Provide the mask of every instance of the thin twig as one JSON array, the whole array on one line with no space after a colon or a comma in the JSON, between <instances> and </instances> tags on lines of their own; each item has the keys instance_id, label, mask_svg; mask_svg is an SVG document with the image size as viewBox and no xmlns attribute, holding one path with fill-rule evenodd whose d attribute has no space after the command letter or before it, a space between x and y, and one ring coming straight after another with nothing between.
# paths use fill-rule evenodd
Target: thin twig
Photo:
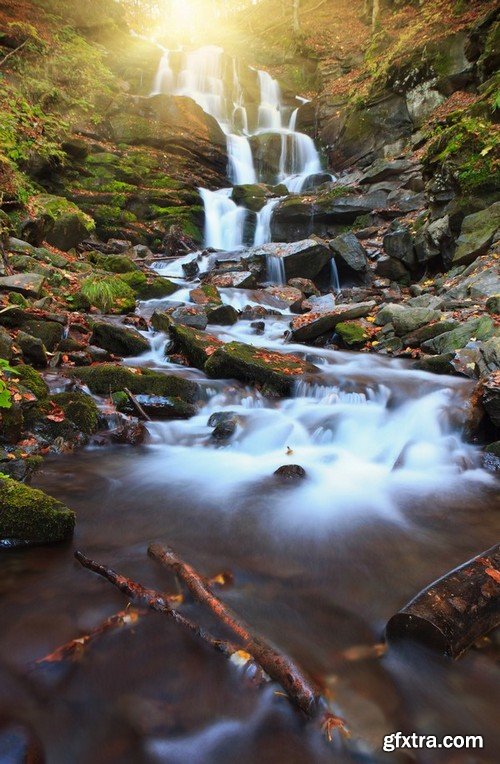
<instances>
[{"instance_id":1,"label":"thin twig","mask_svg":"<svg viewBox=\"0 0 500 764\"><path fill-rule=\"evenodd\" d=\"M148 414L144 410L135 397L128 388L125 387L124 390L133 405L143 420L147 421L152 421Z\"/></svg>"},{"instance_id":2,"label":"thin twig","mask_svg":"<svg viewBox=\"0 0 500 764\"><path fill-rule=\"evenodd\" d=\"M0 61L0 67L11 57L17 53L22 49L23 49L28 42L29 42L29 38L28 38L22 42L18 47L11 51L1 60Z\"/></svg>"}]
</instances>

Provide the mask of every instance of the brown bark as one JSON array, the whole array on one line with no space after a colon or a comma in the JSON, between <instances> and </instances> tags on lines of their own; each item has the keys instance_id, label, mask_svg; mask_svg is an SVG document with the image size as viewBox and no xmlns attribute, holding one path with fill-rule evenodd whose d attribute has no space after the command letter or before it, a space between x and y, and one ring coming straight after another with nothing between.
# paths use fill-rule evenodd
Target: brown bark
<instances>
[{"instance_id":1,"label":"brown bark","mask_svg":"<svg viewBox=\"0 0 500 764\"><path fill-rule=\"evenodd\" d=\"M321 696L291 660L261 638L251 633L250 627L235 614L232 610L216 597L207 583L194 569L178 557L173 551L158 544L152 544L148 551L151 556L176 574L197 601L204 605L227 627L242 641L245 649L265 671L268 675L282 686L296 706L308 716L313 717L317 714Z\"/></svg>"},{"instance_id":2,"label":"brown bark","mask_svg":"<svg viewBox=\"0 0 500 764\"><path fill-rule=\"evenodd\" d=\"M127 395L132 404L142 419L146 421L151 421L151 419L147 413L144 410L135 397L128 388L124 388L124 391Z\"/></svg>"},{"instance_id":3,"label":"brown bark","mask_svg":"<svg viewBox=\"0 0 500 764\"><path fill-rule=\"evenodd\" d=\"M456 659L464 652L479 638L500 625L500 543L445 575L421 592L399 612L390 619L386 628L386 635L389 643L408 638L423 643Z\"/></svg>"}]
</instances>

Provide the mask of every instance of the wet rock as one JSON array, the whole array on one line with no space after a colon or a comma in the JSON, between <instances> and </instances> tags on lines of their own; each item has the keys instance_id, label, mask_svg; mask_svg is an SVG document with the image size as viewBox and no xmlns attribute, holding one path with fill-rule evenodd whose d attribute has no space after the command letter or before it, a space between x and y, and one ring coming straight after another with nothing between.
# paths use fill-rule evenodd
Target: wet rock
<instances>
[{"instance_id":1,"label":"wet rock","mask_svg":"<svg viewBox=\"0 0 500 764\"><path fill-rule=\"evenodd\" d=\"M0 326L0 358L4 359L8 361L12 359L13 353L13 341L8 331Z\"/></svg>"},{"instance_id":2,"label":"wet rock","mask_svg":"<svg viewBox=\"0 0 500 764\"><path fill-rule=\"evenodd\" d=\"M169 330L173 322L171 317L166 312L155 310L152 315L150 321L151 325L155 331L167 333Z\"/></svg>"},{"instance_id":3,"label":"wet rock","mask_svg":"<svg viewBox=\"0 0 500 764\"><path fill-rule=\"evenodd\" d=\"M463 264L467 264L471 262L478 256L486 251L493 241L500 227L500 203L499 201L486 209L469 216L464 219L460 236L457 241L457 247L452 259L453 265Z\"/></svg>"},{"instance_id":4,"label":"wet rock","mask_svg":"<svg viewBox=\"0 0 500 764\"><path fill-rule=\"evenodd\" d=\"M424 356L414 364L414 368L433 373L443 375L449 375L453 373L454 369L451 363L454 357L454 353L447 353L433 356Z\"/></svg>"},{"instance_id":5,"label":"wet rock","mask_svg":"<svg viewBox=\"0 0 500 764\"><path fill-rule=\"evenodd\" d=\"M286 308L293 312L300 312L303 301L303 295L301 291L293 287L285 286L271 286L262 291L274 298L273 304L277 307Z\"/></svg>"},{"instance_id":6,"label":"wet rock","mask_svg":"<svg viewBox=\"0 0 500 764\"><path fill-rule=\"evenodd\" d=\"M485 410L489 418L495 427L500 428L500 371L496 371L491 374L483 381L482 386L483 391L482 396L482 402Z\"/></svg>"},{"instance_id":7,"label":"wet rock","mask_svg":"<svg viewBox=\"0 0 500 764\"><path fill-rule=\"evenodd\" d=\"M123 445L137 446L142 444L147 441L148 433L147 429L143 422L134 421L130 421L109 432L109 438L112 442Z\"/></svg>"},{"instance_id":8,"label":"wet rock","mask_svg":"<svg viewBox=\"0 0 500 764\"><path fill-rule=\"evenodd\" d=\"M208 426L215 428L210 436L216 440L226 440L233 436L239 424L239 416L234 412L218 412L211 415L208 421Z\"/></svg>"},{"instance_id":9,"label":"wet rock","mask_svg":"<svg viewBox=\"0 0 500 764\"><path fill-rule=\"evenodd\" d=\"M92 362L105 362L111 360L111 354L107 351L102 348L92 345L86 347L86 352Z\"/></svg>"},{"instance_id":10,"label":"wet rock","mask_svg":"<svg viewBox=\"0 0 500 764\"><path fill-rule=\"evenodd\" d=\"M222 346L214 352L206 363L205 370L209 377L226 379L233 378L245 382L262 384L266 388L282 395L290 394L296 381L301 377L318 371L317 367L300 359L296 356L268 351L238 342L233 342Z\"/></svg>"},{"instance_id":11,"label":"wet rock","mask_svg":"<svg viewBox=\"0 0 500 764\"><path fill-rule=\"evenodd\" d=\"M329 247L333 251L341 282L347 277L359 275L364 279L368 270L368 259L366 251L356 236L352 233L348 233L337 237L329 241Z\"/></svg>"},{"instance_id":12,"label":"wet rock","mask_svg":"<svg viewBox=\"0 0 500 764\"><path fill-rule=\"evenodd\" d=\"M71 537L73 533L75 522L75 515L68 507L39 490L31 488L8 477L0 477L0 540L9 539L37 543L52 543L61 541Z\"/></svg>"},{"instance_id":13,"label":"wet rock","mask_svg":"<svg viewBox=\"0 0 500 764\"><path fill-rule=\"evenodd\" d=\"M222 300L218 288L212 284L202 284L201 286L190 291L189 295L192 302L198 305L222 305Z\"/></svg>"},{"instance_id":14,"label":"wet rock","mask_svg":"<svg viewBox=\"0 0 500 764\"><path fill-rule=\"evenodd\" d=\"M320 292L312 280L304 278L297 277L288 280L288 286L292 287L301 291L306 297L315 296L319 296Z\"/></svg>"},{"instance_id":15,"label":"wet rock","mask_svg":"<svg viewBox=\"0 0 500 764\"><path fill-rule=\"evenodd\" d=\"M39 338L35 338L23 331L19 331L16 340L23 354L23 358L34 366L40 368L46 368L48 361L46 349L43 343Z\"/></svg>"},{"instance_id":16,"label":"wet rock","mask_svg":"<svg viewBox=\"0 0 500 764\"><path fill-rule=\"evenodd\" d=\"M175 323L203 331L206 327L208 323L208 320L205 309L201 307L182 306L172 310L171 317Z\"/></svg>"},{"instance_id":17,"label":"wet rock","mask_svg":"<svg viewBox=\"0 0 500 764\"><path fill-rule=\"evenodd\" d=\"M64 412L65 417L65 421L60 423L52 421L51 426L56 425L55 430L56 434L65 437L65 433L61 429L69 422L80 432L87 436L92 434L97 431L99 424L99 411L94 399L90 396L79 391L72 391L55 394L49 400Z\"/></svg>"},{"instance_id":18,"label":"wet rock","mask_svg":"<svg viewBox=\"0 0 500 764\"><path fill-rule=\"evenodd\" d=\"M63 337L64 331L63 325L55 321L33 320L26 321L23 325L22 329L32 336L40 339L43 343L46 349L50 352L54 351L61 341Z\"/></svg>"},{"instance_id":19,"label":"wet rock","mask_svg":"<svg viewBox=\"0 0 500 764\"><path fill-rule=\"evenodd\" d=\"M409 160L404 159L398 160L394 160L378 159L371 165L365 171L359 181L360 185L367 184L373 184L391 178L397 177L413 168L413 163Z\"/></svg>"},{"instance_id":20,"label":"wet rock","mask_svg":"<svg viewBox=\"0 0 500 764\"><path fill-rule=\"evenodd\" d=\"M369 334L366 328L361 323L354 321L350 321L348 322L340 322L335 328L335 332L340 338L343 344L350 348L353 347L358 347L366 343L369 338Z\"/></svg>"},{"instance_id":21,"label":"wet rock","mask_svg":"<svg viewBox=\"0 0 500 764\"><path fill-rule=\"evenodd\" d=\"M135 329L118 324L105 321L96 321L92 323L92 330L91 343L115 355L122 356L136 356L146 352L150 349L149 342Z\"/></svg>"},{"instance_id":22,"label":"wet rock","mask_svg":"<svg viewBox=\"0 0 500 764\"><path fill-rule=\"evenodd\" d=\"M379 326L383 326L389 323L393 325L395 332L398 336L404 336L425 325L435 321L439 321L442 315L440 311L436 311L428 308L408 307L397 304L388 304L383 307L377 315L375 323Z\"/></svg>"},{"instance_id":23,"label":"wet rock","mask_svg":"<svg viewBox=\"0 0 500 764\"><path fill-rule=\"evenodd\" d=\"M206 278L206 282L219 288L231 288L252 289L256 287L256 280L254 275L249 271L235 271L230 273L219 274L215 273L211 274Z\"/></svg>"},{"instance_id":24,"label":"wet rock","mask_svg":"<svg viewBox=\"0 0 500 764\"><path fill-rule=\"evenodd\" d=\"M315 313L310 313L293 319L292 324L292 340L300 342L306 342L315 339L321 335L334 330L338 323L367 316L376 305L375 301L341 305L337 305L333 311L325 314Z\"/></svg>"},{"instance_id":25,"label":"wet rock","mask_svg":"<svg viewBox=\"0 0 500 764\"><path fill-rule=\"evenodd\" d=\"M196 259L192 260L182 264L182 269L185 276L189 279L193 279L197 277L200 271L199 265Z\"/></svg>"},{"instance_id":26,"label":"wet rock","mask_svg":"<svg viewBox=\"0 0 500 764\"><path fill-rule=\"evenodd\" d=\"M45 276L37 273L21 273L11 276L0 277L0 291L12 291L23 295L27 297L39 297L45 282Z\"/></svg>"},{"instance_id":27,"label":"wet rock","mask_svg":"<svg viewBox=\"0 0 500 764\"><path fill-rule=\"evenodd\" d=\"M134 394L158 395L166 397L177 397L192 404L199 399L199 386L193 381L174 375L151 371L143 368L132 371L121 365L105 364L96 366L65 370L67 375L77 379L86 384L92 393L99 395L106 395L123 390L127 388Z\"/></svg>"},{"instance_id":28,"label":"wet rock","mask_svg":"<svg viewBox=\"0 0 500 764\"><path fill-rule=\"evenodd\" d=\"M121 254L126 252L132 248L132 242L128 240L114 238L110 238L107 242L107 252L110 254Z\"/></svg>"},{"instance_id":29,"label":"wet rock","mask_svg":"<svg viewBox=\"0 0 500 764\"><path fill-rule=\"evenodd\" d=\"M203 370L207 361L210 357L223 343L216 338L204 332L187 326L173 324L170 329L170 334L175 344L175 349L179 351L186 356L190 363L195 367Z\"/></svg>"},{"instance_id":30,"label":"wet rock","mask_svg":"<svg viewBox=\"0 0 500 764\"><path fill-rule=\"evenodd\" d=\"M299 465L283 465L277 469L274 473L274 475L283 481L300 481L306 478L307 474L304 468Z\"/></svg>"},{"instance_id":31,"label":"wet rock","mask_svg":"<svg viewBox=\"0 0 500 764\"><path fill-rule=\"evenodd\" d=\"M479 318L470 320L450 331L442 334L434 338L423 343L421 348L426 352L438 355L452 353L457 350L463 348L474 338L477 340L487 340L492 337L495 331L495 327L492 319L488 316L483 316Z\"/></svg>"},{"instance_id":32,"label":"wet rock","mask_svg":"<svg viewBox=\"0 0 500 764\"><path fill-rule=\"evenodd\" d=\"M483 270L473 270L471 273L468 269L462 273L457 284L451 288L445 284L445 297L446 301L466 298L479 299L496 295L500 290L500 276L497 265Z\"/></svg>"},{"instance_id":33,"label":"wet rock","mask_svg":"<svg viewBox=\"0 0 500 764\"><path fill-rule=\"evenodd\" d=\"M255 321L250 324L250 326L254 329L254 333L258 336L260 336L264 335L265 331L266 325L264 321Z\"/></svg>"},{"instance_id":34,"label":"wet rock","mask_svg":"<svg viewBox=\"0 0 500 764\"><path fill-rule=\"evenodd\" d=\"M225 326L234 325L238 320L239 315L236 309L229 305L221 305L213 308L207 308L207 316L208 324L213 324Z\"/></svg>"},{"instance_id":35,"label":"wet rock","mask_svg":"<svg viewBox=\"0 0 500 764\"><path fill-rule=\"evenodd\" d=\"M410 347L418 347L424 342L434 338L446 332L450 331L458 326L458 321L451 319L442 318L434 323L425 325L404 336L404 345Z\"/></svg>"},{"instance_id":36,"label":"wet rock","mask_svg":"<svg viewBox=\"0 0 500 764\"><path fill-rule=\"evenodd\" d=\"M259 256L279 258L283 262L285 281L296 278L314 279L331 261L332 255L328 247L312 238L288 244L276 243L265 244L260 247L254 247L250 252L255 256Z\"/></svg>"},{"instance_id":37,"label":"wet rock","mask_svg":"<svg viewBox=\"0 0 500 764\"><path fill-rule=\"evenodd\" d=\"M274 316L279 317L281 314L277 311L267 307L259 305L260 306L246 306L242 312L240 317L242 320L251 321L258 319L266 318L270 316Z\"/></svg>"},{"instance_id":38,"label":"wet rock","mask_svg":"<svg viewBox=\"0 0 500 764\"><path fill-rule=\"evenodd\" d=\"M134 397L146 414L152 419L168 420L179 419L189 419L197 413L197 409L195 405L186 402L180 399L181 398L138 394ZM117 410L130 415L137 416L137 411L128 399L122 403L118 403Z\"/></svg>"}]
</instances>

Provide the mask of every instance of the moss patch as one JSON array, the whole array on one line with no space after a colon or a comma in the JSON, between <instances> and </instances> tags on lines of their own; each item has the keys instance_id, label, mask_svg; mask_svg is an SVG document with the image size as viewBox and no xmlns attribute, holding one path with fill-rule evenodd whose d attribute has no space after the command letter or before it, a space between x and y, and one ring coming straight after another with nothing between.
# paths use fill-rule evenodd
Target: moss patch
<instances>
[{"instance_id":1,"label":"moss patch","mask_svg":"<svg viewBox=\"0 0 500 764\"><path fill-rule=\"evenodd\" d=\"M99 412L96 403L90 396L80 392L76 391L56 394L51 396L50 400L63 410L66 417L78 430L86 435L91 435L98 429L99 417Z\"/></svg>"},{"instance_id":2,"label":"moss patch","mask_svg":"<svg viewBox=\"0 0 500 764\"><path fill-rule=\"evenodd\" d=\"M7 477L0 477L0 539L13 539L39 543L48 543L59 542L72 536L75 523L75 517L74 512L60 502L48 496L40 490L34 489Z\"/></svg>"},{"instance_id":3,"label":"moss patch","mask_svg":"<svg viewBox=\"0 0 500 764\"><path fill-rule=\"evenodd\" d=\"M77 368L68 372L72 376L76 377L86 384L93 394L106 395L122 391L127 387L133 394L140 394L178 397L188 402L195 402L199 397L199 386L193 382L174 375L167 375L145 369L136 369L132 370L123 366L107 364L97 366Z\"/></svg>"}]
</instances>

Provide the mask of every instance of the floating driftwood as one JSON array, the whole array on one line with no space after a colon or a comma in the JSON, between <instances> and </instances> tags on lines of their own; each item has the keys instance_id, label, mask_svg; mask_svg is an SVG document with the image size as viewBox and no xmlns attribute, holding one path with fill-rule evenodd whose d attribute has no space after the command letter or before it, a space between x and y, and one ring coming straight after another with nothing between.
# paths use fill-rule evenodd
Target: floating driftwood
<instances>
[{"instance_id":1,"label":"floating driftwood","mask_svg":"<svg viewBox=\"0 0 500 764\"><path fill-rule=\"evenodd\" d=\"M389 620L386 629L386 635L389 642L408 638L421 642L454 658L458 657L470 647L474 642L500 624L500 543L448 573L425 589Z\"/></svg>"}]
</instances>

